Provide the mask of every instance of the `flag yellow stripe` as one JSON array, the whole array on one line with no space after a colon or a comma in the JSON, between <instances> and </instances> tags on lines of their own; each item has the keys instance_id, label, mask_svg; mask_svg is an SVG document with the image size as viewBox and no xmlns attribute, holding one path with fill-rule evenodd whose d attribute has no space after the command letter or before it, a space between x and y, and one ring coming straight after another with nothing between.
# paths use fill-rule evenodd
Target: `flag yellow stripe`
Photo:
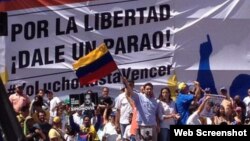
<instances>
[{"instance_id":1,"label":"flag yellow stripe","mask_svg":"<svg viewBox=\"0 0 250 141\"><path fill-rule=\"evenodd\" d=\"M5 71L0 73L0 78L1 78L3 83L6 84L8 81L8 73L6 68Z\"/></svg>"},{"instance_id":2,"label":"flag yellow stripe","mask_svg":"<svg viewBox=\"0 0 250 141\"><path fill-rule=\"evenodd\" d=\"M95 61L101 57L108 52L107 46L103 43L102 44L98 46L95 50L91 51L90 53L83 57L82 57L75 62L73 64L73 69L76 70L81 67L83 67Z\"/></svg>"}]
</instances>

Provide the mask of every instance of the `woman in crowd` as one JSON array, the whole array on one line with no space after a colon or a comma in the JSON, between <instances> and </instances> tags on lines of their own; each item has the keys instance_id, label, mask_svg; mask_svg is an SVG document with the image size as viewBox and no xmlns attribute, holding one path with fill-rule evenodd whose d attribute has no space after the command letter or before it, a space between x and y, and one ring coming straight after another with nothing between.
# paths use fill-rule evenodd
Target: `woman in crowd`
<instances>
[{"instance_id":1,"label":"woman in crowd","mask_svg":"<svg viewBox=\"0 0 250 141\"><path fill-rule=\"evenodd\" d=\"M166 141L170 141L170 125L172 125L176 124L176 120L180 117L179 116L176 112L175 106L175 102L171 99L171 93L169 88L167 87L161 89L161 92L158 99L159 99L159 111L158 111L160 122L160 126L159 141L162 140Z\"/></svg>"},{"instance_id":2,"label":"woman in crowd","mask_svg":"<svg viewBox=\"0 0 250 141\"><path fill-rule=\"evenodd\" d=\"M214 117L214 124L216 125L220 125L222 123L227 123L229 126L230 122L230 121L228 117L226 116L224 107L221 105L219 105L219 109Z\"/></svg>"}]
</instances>

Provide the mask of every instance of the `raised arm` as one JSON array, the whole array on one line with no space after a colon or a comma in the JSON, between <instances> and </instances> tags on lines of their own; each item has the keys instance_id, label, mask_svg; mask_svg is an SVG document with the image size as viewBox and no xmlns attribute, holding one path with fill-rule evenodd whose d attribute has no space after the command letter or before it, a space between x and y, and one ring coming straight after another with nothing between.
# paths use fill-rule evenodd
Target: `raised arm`
<instances>
[{"instance_id":1,"label":"raised arm","mask_svg":"<svg viewBox=\"0 0 250 141\"><path fill-rule=\"evenodd\" d=\"M109 120L107 118L108 107L107 104L103 114L103 125L105 125Z\"/></svg>"},{"instance_id":2,"label":"raised arm","mask_svg":"<svg viewBox=\"0 0 250 141\"><path fill-rule=\"evenodd\" d=\"M124 77L122 77L122 80L125 86L125 93L126 97L130 97L133 96L133 90L131 86L129 84L128 80Z\"/></svg>"},{"instance_id":3,"label":"raised arm","mask_svg":"<svg viewBox=\"0 0 250 141\"><path fill-rule=\"evenodd\" d=\"M197 103L199 100L201 96L202 88L201 90L200 83L198 81L194 81L194 103Z\"/></svg>"},{"instance_id":4,"label":"raised arm","mask_svg":"<svg viewBox=\"0 0 250 141\"><path fill-rule=\"evenodd\" d=\"M202 112L207 102L210 98L210 96L206 96L205 100L204 100L200 106L198 107L197 112L199 114Z\"/></svg>"}]
</instances>

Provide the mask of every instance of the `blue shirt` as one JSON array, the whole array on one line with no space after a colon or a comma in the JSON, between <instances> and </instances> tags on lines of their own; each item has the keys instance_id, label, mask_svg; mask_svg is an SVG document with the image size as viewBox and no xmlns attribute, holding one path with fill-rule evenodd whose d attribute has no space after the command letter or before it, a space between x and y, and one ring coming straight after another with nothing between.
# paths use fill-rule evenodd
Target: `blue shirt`
<instances>
[{"instance_id":1,"label":"blue shirt","mask_svg":"<svg viewBox=\"0 0 250 141\"><path fill-rule=\"evenodd\" d=\"M135 102L135 105L138 111L138 115L137 120L138 118L138 123L139 125L152 126L156 126L157 124L156 118L157 114L158 104L155 98L153 97L149 98L145 96L147 95L140 93L134 93L133 97L132 97Z\"/></svg>"},{"instance_id":2,"label":"blue shirt","mask_svg":"<svg viewBox=\"0 0 250 141\"><path fill-rule=\"evenodd\" d=\"M183 125L185 125L187 120L189 116L189 106L190 106L193 99L194 99L194 95L192 94L185 94L179 93L176 100L176 107L178 114L179 112L180 118L178 122L178 124Z\"/></svg>"}]
</instances>

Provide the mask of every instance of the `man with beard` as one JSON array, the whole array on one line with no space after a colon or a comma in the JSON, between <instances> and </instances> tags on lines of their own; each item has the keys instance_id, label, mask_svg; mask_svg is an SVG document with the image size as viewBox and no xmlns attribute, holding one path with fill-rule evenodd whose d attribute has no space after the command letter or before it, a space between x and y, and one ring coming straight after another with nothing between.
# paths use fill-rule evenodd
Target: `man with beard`
<instances>
[{"instance_id":1,"label":"man with beard","mask_svg":"<svg viewBox=\"0 0 250 141\"><path fill-rule=\"evenodd\" d=\"M52 127L48 122L46 119L46 112L42 110L40 112L39 110L37 114L39 122L34 125L35 126L41 129L43 133L44 133L46 137L45 141L49 141L49 139L48 135L49 131Z\"/></svg>"}]
</instances>

